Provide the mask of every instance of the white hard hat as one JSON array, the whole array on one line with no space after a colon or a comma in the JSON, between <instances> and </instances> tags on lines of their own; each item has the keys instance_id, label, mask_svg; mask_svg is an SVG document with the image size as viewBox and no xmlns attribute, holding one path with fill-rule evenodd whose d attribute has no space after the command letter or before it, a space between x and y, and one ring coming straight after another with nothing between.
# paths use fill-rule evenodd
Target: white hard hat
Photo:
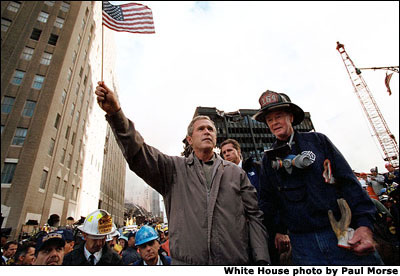
<instances>
[{"instance_id":1,"label":"white hard hat","mask_svg":"<svg viewBox=\"0 0 400 276\"><path fill-rule=\"evenodd\" d=\"M102 239L107 235L113 233L116 229L115 224L112 223L112 218L110 214L106 211L102 209L97 209L97 210L89 214L82 225L78 227L79 230L89 235L90 238L95 239Z\"/></svg>"}]
</instances>

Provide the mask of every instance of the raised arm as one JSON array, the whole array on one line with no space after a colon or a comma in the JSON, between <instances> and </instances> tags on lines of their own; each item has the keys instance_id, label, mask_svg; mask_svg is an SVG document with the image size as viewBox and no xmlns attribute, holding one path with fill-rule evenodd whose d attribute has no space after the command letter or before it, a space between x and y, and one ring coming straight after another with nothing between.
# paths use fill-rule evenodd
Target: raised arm
<instances>
[{"instance_id":1,"label":"raised arm","mask_svg":"<svg viewBox=\"0 0 400 276\"><path fill-rule=\"evenodd\" d=\"M143 138L135 128L134 123L127 119L122 111L116 94L105 85L103 81L99 81L97 86L95 92L99 106L107 113L106 118L113 132L117 142L131 170L135 172L140 177L149 185L156 190L163 196L167 193L173 180L175 170L173 158L146 144Z\"/></svg>"}]
</instances>

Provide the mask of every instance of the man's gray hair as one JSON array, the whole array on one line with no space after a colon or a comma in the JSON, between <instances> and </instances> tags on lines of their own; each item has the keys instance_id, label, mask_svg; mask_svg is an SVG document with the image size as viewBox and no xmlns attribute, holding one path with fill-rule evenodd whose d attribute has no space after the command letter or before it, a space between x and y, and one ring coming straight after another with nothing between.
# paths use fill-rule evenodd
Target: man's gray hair
<instances>
[{"instance_id":1,"label":"man's gray hair","mask_svg":"<svg viewBox=\"0 0 400 276\"><path fill-rule=\"evenodd\" d=\"M216 133L216 128L214 123L210 118L209 116L201 115L194 117L190 123L187 129L187 136L191 136L190 137L193 135L194 127L194 123L199 120L209 120L212 124L214 130Z\"/></svg>"}]
</instances>

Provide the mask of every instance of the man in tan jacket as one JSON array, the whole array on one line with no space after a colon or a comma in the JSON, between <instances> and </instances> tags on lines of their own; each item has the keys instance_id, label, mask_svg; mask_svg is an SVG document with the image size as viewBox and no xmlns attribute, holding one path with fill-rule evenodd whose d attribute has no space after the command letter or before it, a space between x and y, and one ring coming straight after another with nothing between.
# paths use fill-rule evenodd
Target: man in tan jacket
<instances>
[{"instance_id":1,"label":"man in tan jacket","mask_svg":"<svg viewBox=\"0 0 400 276\"><path fill-rule=\"evenodd\" d=\"M125 117L115 94L103 82L99 82L95 92L100 107L107 113L106 118L112 129L119 145L131 169L147 183L163 196L169 224L170 250L173 265L242 265L255 264L262 265L270 263L267 242L267 234L262 222L262 212L258 209L256 191L248 179L244 171L232 163L224 160L218 155L213 152L216 142L216 128L208 116L196 116L189 125L186 139L191 146L193 150L189 157L171 156L162 153L157 149L146 144L132 122Z\"/></svg>"}]
</instances>

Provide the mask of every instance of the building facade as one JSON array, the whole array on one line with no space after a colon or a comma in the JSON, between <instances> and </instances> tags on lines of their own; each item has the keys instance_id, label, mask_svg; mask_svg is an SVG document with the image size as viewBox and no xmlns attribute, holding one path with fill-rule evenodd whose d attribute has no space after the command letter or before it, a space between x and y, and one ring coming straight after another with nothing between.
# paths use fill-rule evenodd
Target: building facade
<instances>
[{"instance_id":1,"label":"building facade","mask_svg":"<svg viewBox=\"0 0 400 276\"><path fill-rule=\"evenodd\" d=\"M204 115L209 116L214 123L217 129L217 147L220 148L220 144L225 140L229 138L237 140L241 147L241 152L244 160L251 157L261 161L263 154L263 152L271 146L275 139L273 135L265 124L252 119L252 116L257 113L258 110L252 109L240 109L234 112L228 112L221 111L214 107L197 107L193 117L200 115ZM302 123L293 128L301 132L315 131L309 112L305 112L305 117Z\"/></svg>"},{"instance_id":2,"label":"building facade","mask_svg":"<svg viewBox=\"0 0 400 276\"><path fill-rule=\"evenodd\" d=\"M123 158L108 157L104 149L108 149L107 153L113 156L114 147L107 143L107 124L104 118L104 114L97 105L94 94L94 88L101 77L101 49L102 45L101 2L90 1L2 1L1 6L2 27L1 34L1 170L1 197L2 227L12 227L12 236L17 237L20 233L23 225L29 220L36 221L42 227L52 213L59 215L61 225L65 225L67 217L72 217L77 220L100 206L101 184L108 176L103 171L113 172L109 159L119 162ZM116 86L111 67L113 59L109 45L110 50L104 56L104 80ZM121 213L111 215L123 218L123 202L112 211ZM115 190L122 195L112 195L113 200L123 200L124 188ZM124 186L125 175L120 173L114 183ZM112 165L125 173L125 161ZM112 143L113 139L108 138L108 142Z\"/></svg>"},{"instance_id":3,"label":"building facade","mask_svg":"<svg viewBox=\"0 0 400 276\"><path fill-rule=\"evenodd\" d=\"M161 217L160 202L160 194L155 190L151 188L151 202L150 211L152 212L153 216L157 217Z\"/></svg>"}]
</instances>

